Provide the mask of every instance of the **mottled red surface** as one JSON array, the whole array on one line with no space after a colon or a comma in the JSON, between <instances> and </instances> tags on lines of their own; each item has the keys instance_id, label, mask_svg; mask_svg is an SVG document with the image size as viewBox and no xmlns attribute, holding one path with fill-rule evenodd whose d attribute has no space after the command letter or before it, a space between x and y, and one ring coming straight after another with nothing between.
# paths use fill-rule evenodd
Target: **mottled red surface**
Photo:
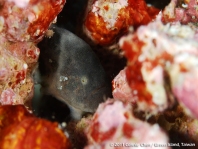
<instances>
[{"instance_id":1,"label":"mottled red surface","mask_svg":"<svg viewBox=\"0 0 198 149\"><path fill-rule=\"evenodd\" d=\"M52 22L56 17L62 9L66 1L64 0L41 0L19 1L13 0L11 1L1 1L0 4L0 56L2 57L0 60L0 105L11 104L13 105L18 104L23 104L28 100L32 99L34 86L32 77L32 73L37 63L40 51L35 44L40 41L44 35L46 31Z\"/></svg>"},{"instance_id":2,"label":"mottled red surface","mask_svg":"<svg viewBox=\"0 0 198 149\"><path fill-rule=\"evenodd\" d=\"M30 75L30 71L27 64L24 60L19 57L15 56L16 52L12 51L15 54L13 54L9 51L11 50L3 49L7 47L5 47L2 45L0 49L0 56L2 57L0 60L0 72L1 76L0 83L1 86L0 91L0 104L23 104L28 100L32 98L33 94L33 81Z\"/></svg>"},{"instance_id":3,"label":"mottled red surface","mask_svg":"<svg viewBox=\"0 0 198 149\"><path fill-rule=\"evenodd\" d=\"M120 100L124 102L128 102L133 104L134 102L135 104L136 100L133 95L132 91L128 83L126 76L126 68L124 68L124 69L120 71L118 75L113 79L112 84L113 89L112 94L114 99L116 99Z\"/></svg>"},{"instance_id":4,"label":"mottled red surface","mask_svg":"<svg viewBox=\"0 0 198 149\"><path fill-rule=\"evenodd\" d=\"M10 42L7 42L0 44L5 47L5 49L11 52L11 54L19 59L20 59L26 62L28 66L28 71L31 72L33 68L34 68L37 63L40 53L40 49L36 47L36 45L34 43L30 42L13 42L15 43Z\"/></svg>"},{"instance_id":5,"label":"mottled red surface","mask_svg":"<svg viewBox=\"0 0 198 149\"><path fill-rule=\"evenodd\" d=\"M120 101L117 101L113 99L108 99L107 101L99 105L99 106L91 121L89 122L90 124L86 130L85 133L87 135L88 141L88 145L84 148L87 149L107 149L111 148L115 149L120 148L118 149L136 148L131 146L127 146L127 143L136 144L140 147L139 145L142 143L150 143L155 142L166 143L168 140L166 134L157 126L159 125L150 125L146 122L140 121L141 120L135 118L132 114L132 108L130 104L125 104ZM169 149L169 147L166 147L166 149ZM148 147L149 149L152 147Z\"/></svg>"},{"instance_id":6,"label":"mottled red surface","mask_svg":"<svg viewBox=\"0 0 198 149\"><path fill-rule=\"evenodd\" d=\"M126 75L129 85L132 90L133 96L137 98L137 103L142 111L149 110L155 113L158 111L162 111L169 107L173 105L175 98L187 109L192 112L188 112L192 116L198 116L197 104L198 98L197 89L197 80L198 68L196 64L198 53L197 49L198 49L197 39L195 38L196 34L196 29L190 27L186 25L181 25L180 23L164 25L161 21L161 16L155 21L146 26L142 26L138 28L136 32L132 33L125 37L120 40L120 44L121 48L125 51L125 55L128 60L128 65L126 71ZM135 96L133 91L137 91L136 92ZM154 97L157 95L157 98Z\"/></svg>"},{"instance_id":7,"label":"mottled red surface","mask_svg":"<svg viewBox=\"0 0 198 149\"><path fill-rule=\"evenodd\" d=\"M117 40L120 39L118 38L127 32L128 32L130 26L134 26L136 27L140 25L146 24L149 22L158 14L159 10L153 7L147 7L147 6L144 0L137 0L139 1L133 0L125 0L128 4L129 5L125 7L117 10L118 12L118 16L117 16L115 25L113 27L109 28L106 26L108 25L100 15L95 15L95 13L90 10L89 10L84 23L84 26L86 30L86 34L96 43L104 46L109 45L113 43ZM108 12L108 6L106 6L104 10ZM111 2L108 3L111 4Z\"/></svg>"},{"instance_id":8,"label":"mottled red surface","mask_svg":"<svg viewBox=\"0 0 198 149\"><path fill-rule=\"evenodd\" d=\"M171 1L168 6L166 6L163 12L163 20L165 23L172 22L176 22L178 21L183 24L192 23L197 23L198 19L198 12L197 10L198 6L198 2L195 0L171 0Z\"/></svg>"},{"instance_id":9,"label":"mottled red surface","mask_svg":"<svg viewBox=\"0 0 198 149\"><path fill-rule=\"evenodd\" d=\"M30 149L34 148L43 149L43 148L48 149L69 149L70 147L70 143L68 139L62 131L58 128L58 124L57 123L53 123L46 120L34 117L33 115L29 113L23 105L12 106L10 105L8 106L1 106L0 109L0 142L0 148L3 149Z\"/></svg>"},{"instance_id":10,"label":"mottled red surface","mask_svg":"<svg viewBox=\"0 0 198 149\"><path fill-rule=\"evenodd\" d=\"M8 40L16 42L17 41L29 41L36 42L40 40L48 28L50 24L60 12L62 9L66 1L64 0L56 0L58 1L50 0L30 0L30 2L24 7L19 7L13 2L2 2L0 11L1 21L1 26L0 33L4 35Z\"/></svg>"},{"instance_id":11,"label":"mottled red surface","mask_svg":"<svg viewBox=\"0 0 198 149\"><path fill-rule=\"evenodd\" d=\"M126 69L126 76L130 86L132 90L136 90L138 91L136 96L138 97L138 100L146 100L147 102L152 104L151 99L151 94L147 92L146 85L142 77L141 69L142 65L142 63L138 61L138 57L141 53L141 50L139 50L143 47L144 43L137 38L139 37L133 37L135 38L131 39L131 42L133 42L135 46L131 46L131 43L125 42L124 43L122 47L123 50L125 50L125 54L127 58L130 62L127 68Z\"/></svg>"}]
</instances>

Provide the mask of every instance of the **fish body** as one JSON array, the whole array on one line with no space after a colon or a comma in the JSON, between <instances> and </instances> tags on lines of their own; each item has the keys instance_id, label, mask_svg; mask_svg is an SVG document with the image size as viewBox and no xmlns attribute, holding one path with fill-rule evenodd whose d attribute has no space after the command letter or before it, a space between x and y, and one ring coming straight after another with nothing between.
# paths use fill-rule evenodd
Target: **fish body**
<instances>
[{"instance_id":1,"label":"fish body","mask_svg":"<svg viewBox=\"0 0 198 149\"><path fill-rule=\"evenodd\" d=\"M84 112L94 112L100 103L104 101L104 99L111 96L111 83L106 74L99 60L88 44L83 41L83 40L67 30L56 26L51 27L54 33L51 38L44 38L38 45L41 51L39 59L39 71L41 78L41 82L43 94L49 94L57 99L62 101L68 105L73 112L74 117L78 117Z\"/></svg>"}]
</instances>

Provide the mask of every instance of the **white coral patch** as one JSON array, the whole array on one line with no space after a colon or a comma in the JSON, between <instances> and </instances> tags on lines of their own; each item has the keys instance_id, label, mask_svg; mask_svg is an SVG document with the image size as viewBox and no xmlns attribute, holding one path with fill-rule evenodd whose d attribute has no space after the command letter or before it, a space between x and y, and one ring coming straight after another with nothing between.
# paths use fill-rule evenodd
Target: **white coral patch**
<instances>
[{"instance_id":1,"label":"white coral patch","mask_svg":"<svg viewBox=\"0 0 198 149\"><path fill-rule=\"evenodd\" d=\"M23 8L27 6L30 0L8 0L9 2L13 2L19 7Z\"/></svg>"},{"instance_id":2,"label":"white coral patch","mask_svg":"<svg viewBox=\"0 0 198 149\"><path fill-rule=\"evenodd\" d=\"M163 68L160 66L159 65L154 68L150 71L144 66L146 65L143 65L142 69L141 69L144 80L146 83L147 88L148 90L152 95L152 100L156 105L164 107L163 106L167 107L166 106L167 102L166 92L163 85ZM162 109L164 108L160 109L160 110L164 110Z\"/></svg>"},{"instance_id":3,"label":"white coral patch","mask_svg":"<svg viewBox=\"0 0 198 149\"><path fill-rule=\"evenodd\" d=\"M105 23L106 22L107 24L107 28L111 28L115 25L118 15L119 10L127 6L128 6L128 1L126 0L99 0L97 1L93 4L92 11L97 17L98 15L102 17Z\"/></svg>"},{"instance_id":4,"label":"white coral patch","mask_svg":"<svg viewBox=\"0 0 198 149\"><path fill-rule=\"evenodd\" d=\"M4 24L5 20L4 22L4 17L0 16L0 33L3 29Z\"/></svg>"}]
</instances>

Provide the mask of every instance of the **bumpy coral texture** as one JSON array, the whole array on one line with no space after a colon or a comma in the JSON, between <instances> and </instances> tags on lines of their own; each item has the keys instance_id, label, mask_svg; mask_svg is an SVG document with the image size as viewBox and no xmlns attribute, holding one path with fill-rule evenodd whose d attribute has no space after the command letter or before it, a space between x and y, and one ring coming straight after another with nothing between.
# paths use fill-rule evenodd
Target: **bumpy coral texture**
<instances>
[{"instance_id":1,"label":"bumpy coral texture","mask_svg":"<svg viewBox=\"0 0 198 149\"><path fill-rule=\"evenodd\" d=\"M182 24L193 23L197 23L198 19L198 2L195 0L171 0L171 1L168 6L166 6L163 12L163 21L166 22L174 22L178 21L182 23Z\"/></svg>"},{"instance_id":2,"label":"bumpy coral texture","mask_svg":"<svg viewBox=\"0 0 198 149\"><path fill-rule=\"evenodd\" d=\"M65 3L65 0L59 0L55 1L49 0L29 0L24 3L23 7L19 6L21 5L16 5L20 2L16 1L4 1L0 3L1 7L0 12L0 33L4 35L9 41L31 41L35 42L40 40L43 35L48 28L50 24L55 18L57 15L62 9Z\"/></svg>"},{"instance_id":3,"label":"bumpy coral texture","mask_svg":"<svg viewBox=\"0 0 198 149\"><path fill-rule=\"evenodd\" d=\"M90 123L86 131L89 143L85 148L86 149L92 149L96 148L100 149L119 148L127 149L127 148L131 149L135 148L140 147L140 144L148 144L157 142L160 143L167 143L168 139L166 135L160 128L157 124L152 126L147 123L135 118L132 114L132 109L130 104L124 104L120 101L116 101L112 99L108 99L105 103L100 104ZM138 146L129 146L129 142L131 144L135 144ZM149 146L147 147L150 149L153 147ZM169 146L164 148L169 149Z\"/></svg>"},{"instance_id":4,"label":"bumpy coral texture","mask_svg":"<svg viewBox=\"0 0 198 149\"><path fill-rule=\"evenodd\" d=\"M8 105L6 106L1 106L0 109L0 115L1 119L0 120L0 148L3 149L20 149L25 148L29 149L36 148L41 149L39 148L52 149L69 149L70 147L70 143L68 139L62 131L58 128L58 124L57 123L53 123L46 120L34 117L33 115L29 113L23 105L16 105L14 106Z\"/></svg>"},{"instance_id":5,"label":"bumpy coral texture","mask_svg":"<svg viewBox=\"0 0 198 149\"><path fill-rule=\"evenodd\" d=\"M158 9L151 7L147 7L147 6L144 0L120 0L116 1L106 0L95 0L90 2L88 8L87 13L85 17L84 28L84 32L96 43L105 46L109 45L113 43L122 35L127 32L130 26L134 26L136 27L143 24L146 24L152 20L159 11Z\"/></svg>"},{"instance_id":6,"label":"bumpy coral texture","mask_svg":"<svg viewBox=\"0 0 198 149\"><path fill-rule=\"evenodd\" d=\"M114 99L116 99L120 100L124 102L128 102L133 104L134 103L136 102L136 97L135 99L132 93L132 91L128 83L126 76L126 69L128 68L124 68L124 69L120 71L118 75L113 79L112 83L113 89L112 94Z\"/></svg>"},{"instance_id":7,"label":"bumpy coral texture","mask_svg":"<svg viewBox=\"0 0 198 149\"><path fill-rule=\"evenodd\" d=\"M128 67L126 71L127 79L131 88L133 92L136 91L137 94L135 95L138 99L139 109L149 111L152 113L157 113L158 111L162 111L169 107L173 104L175 97L186 109L191 115L198 117L198 111L196 107L198 107L197 81L198 71L198 62L197 58L198 54L198 46L196 38L196 30L194 30L189 26L185 25L181 25L180 23L164 25L160 20L161 16L159 19L152 23L147 26L142 26L134 33L122 38L120 41L120 46L125 52L126 56L128 59Z\"/></svg>"},{"instance_id":8,"label":"bumpy coral texture","mask_svg":"<svg viewBox=\"0 0 198 149\"><path fill-rule=\"evenodd\" d=\"M4 105L7 104L23 104L27 101L33 97L33 90L34 86L33 81L31 75L37 63L40 52L40 50L36 47L36 43L41 40L45 32L48 28L50 24L55 18L62 9L64 4L65 4L65 0L54 1L48 0L40 0L42 1L34 0L24 0L20 1L12 0L2 1L0 3L0 57L1 55L0 64L0 104Z\"/></svg>"}]
</instances>

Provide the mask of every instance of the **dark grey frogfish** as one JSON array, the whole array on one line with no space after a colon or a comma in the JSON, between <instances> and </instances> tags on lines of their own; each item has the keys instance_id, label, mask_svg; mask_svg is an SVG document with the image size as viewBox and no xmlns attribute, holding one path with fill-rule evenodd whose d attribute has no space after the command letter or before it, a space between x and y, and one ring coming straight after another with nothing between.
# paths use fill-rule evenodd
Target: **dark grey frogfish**
<instances>
[{"instance_id":1,"label":"dark grey frogfish","mask_svg":"<svg viewBox=\"0 0 198 149\"><path fill-rule=\"evenodd\" d=\"M101 65L99 60L89 45L80 38L65 29L56 26L52 26L51 29L54 33L51 38L44 38L38 45L41 51L39 59L39 71L40 75L43 94L47 94L52 96L59 100L60 100L67 104L70 108L73 118L79 119L84 112L94 112L100 103L104 101L107 98L111 96L111 81L107 77L106 73Z\"/></svg>"}]
</instances>

